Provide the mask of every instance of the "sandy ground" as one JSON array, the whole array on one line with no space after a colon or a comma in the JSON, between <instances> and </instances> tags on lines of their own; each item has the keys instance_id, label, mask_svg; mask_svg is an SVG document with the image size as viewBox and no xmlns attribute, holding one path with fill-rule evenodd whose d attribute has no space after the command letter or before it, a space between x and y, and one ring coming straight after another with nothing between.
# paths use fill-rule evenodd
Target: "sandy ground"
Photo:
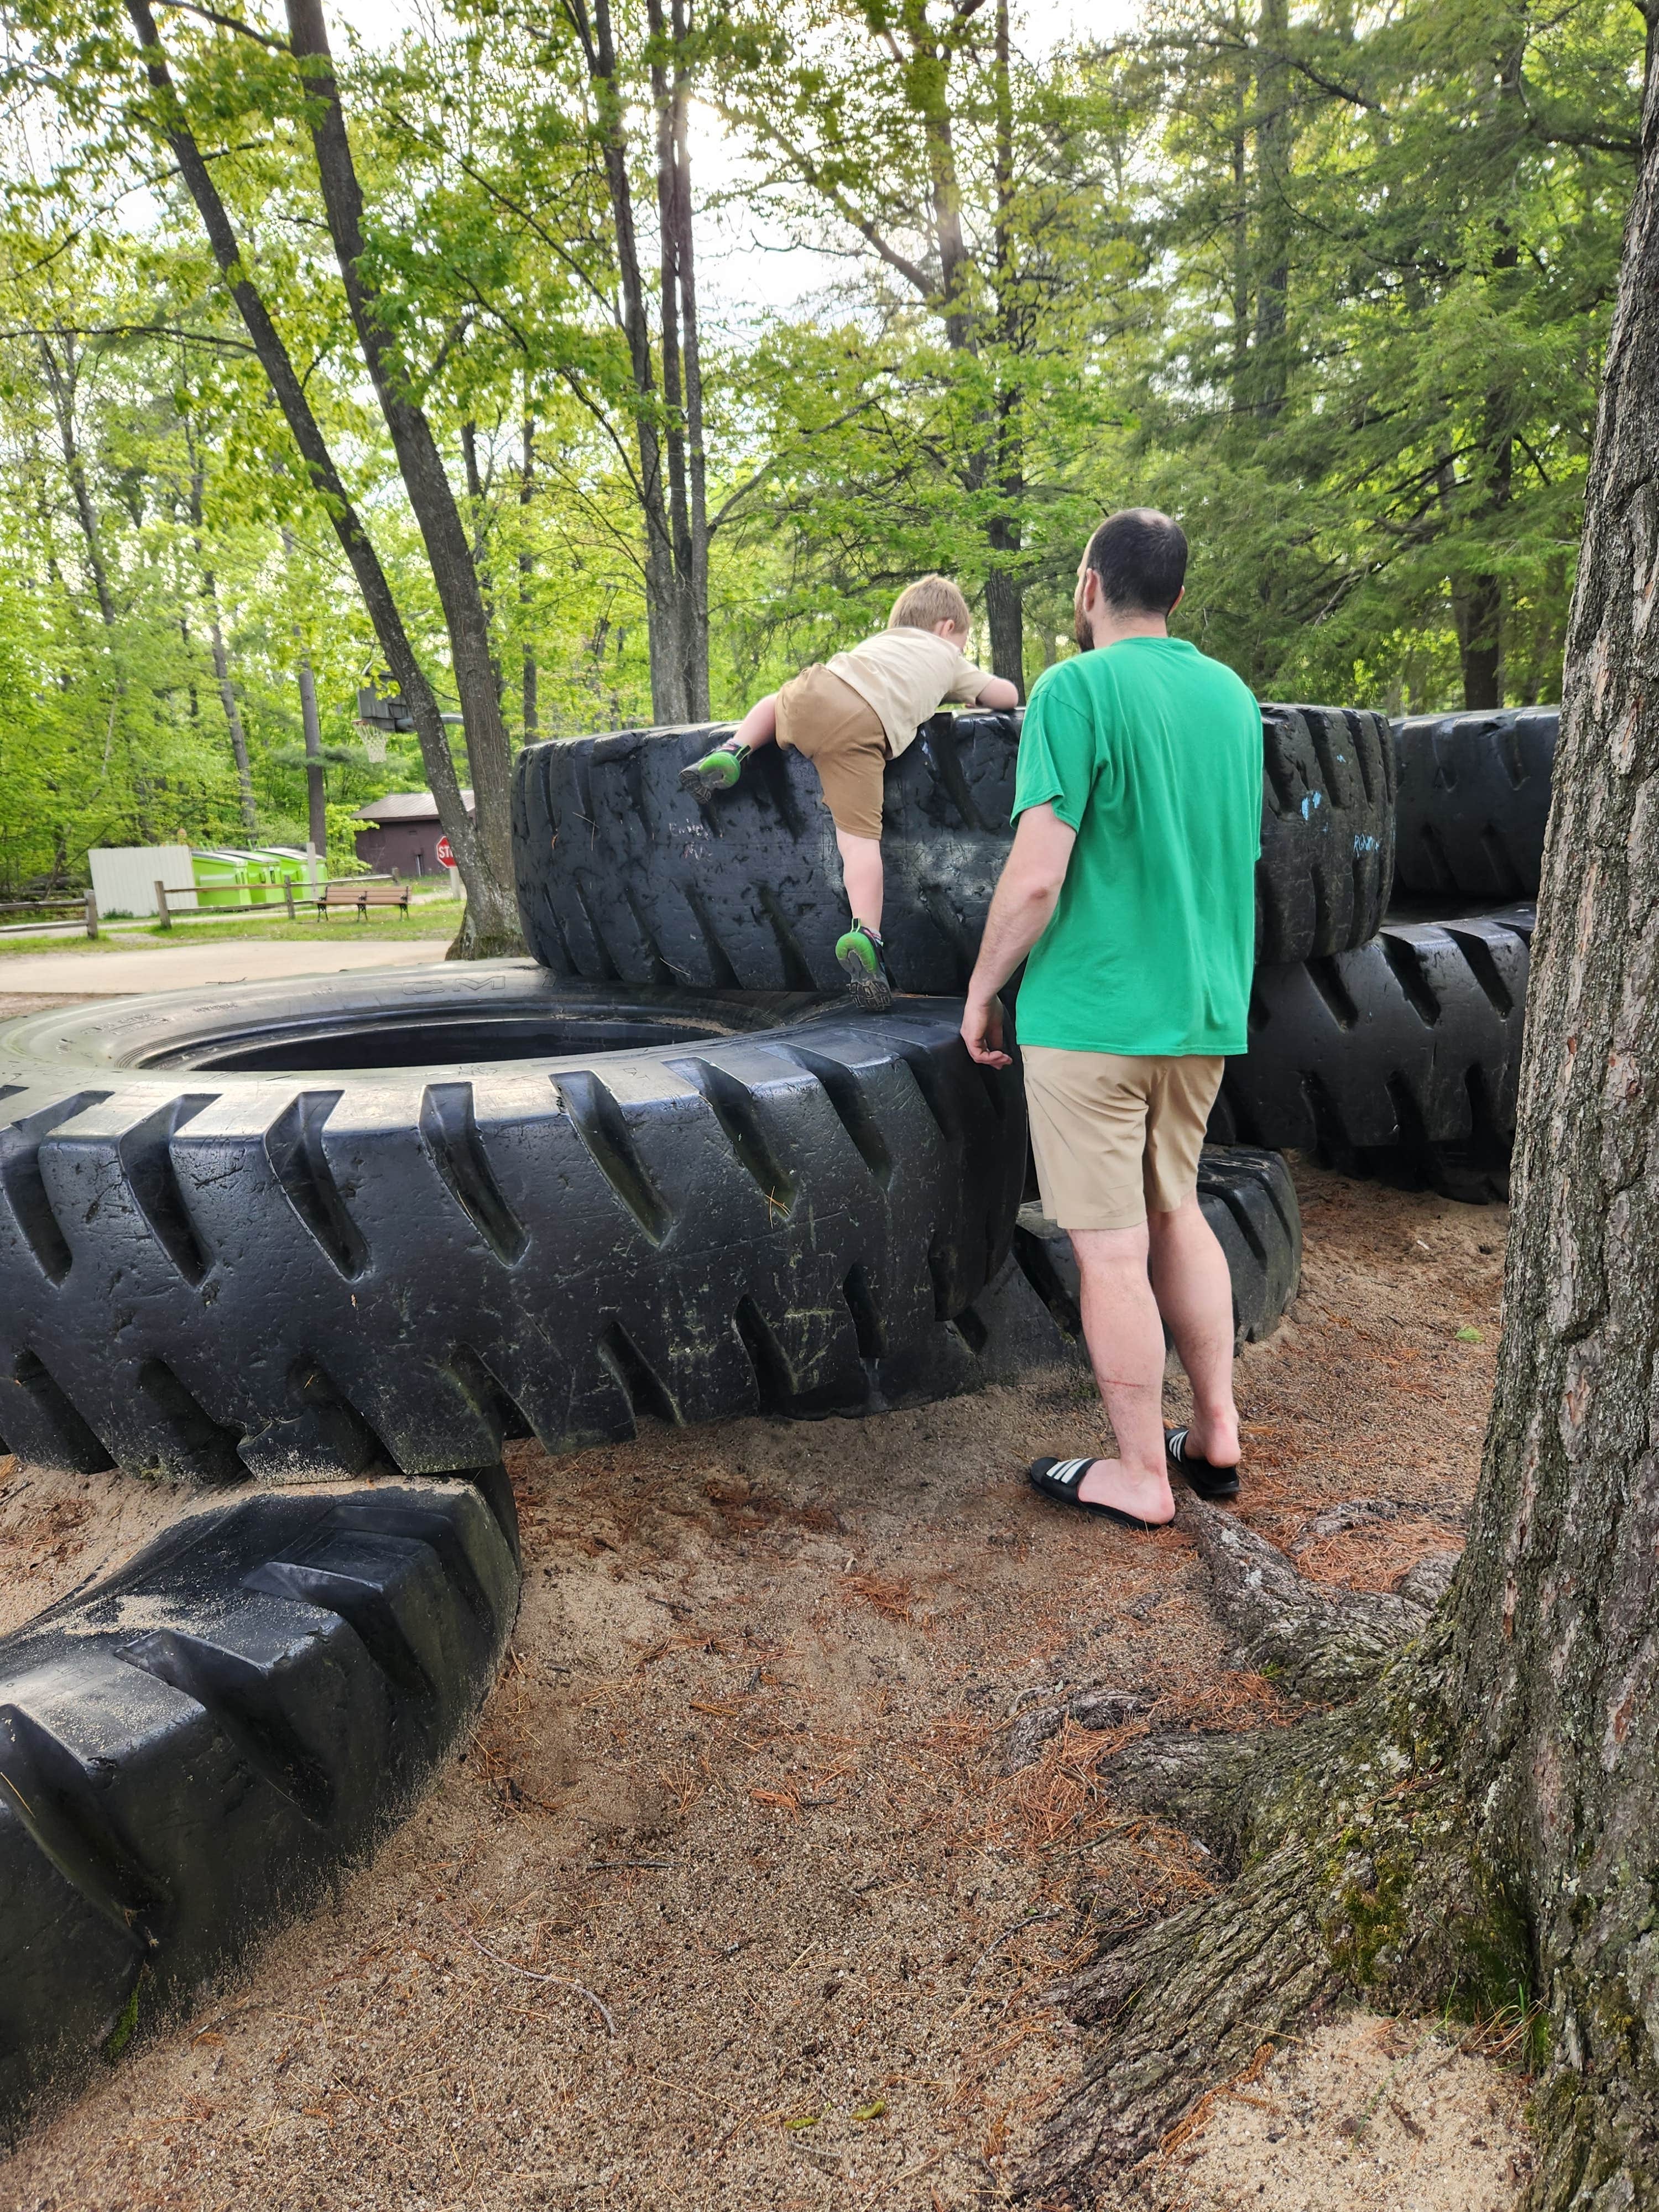
<instances>
[{"instance_id":1,"label":"sandy ground","mask_svg":"<svg viewBox=\"0 0 1659 2212\"><path fill-rule=\"evenodd\" d=\"M927 2212L1005 2202L1042 2111L1080 2063L1077 2034L1042 1995L1102 1923L1132 1922L1206 1887L1202 1850L1113 1801L1112 1757L1127 1736L1165 1720L1232 1728L1290 1717L1268 1682L1231 1669L1190 1534L1138 1537L1044 1504L1020 1479L1030 1455L1094 1445L1101 1416L1079 1373L1058 1370L1022 1388L866 1421L654 1430L635 1446L558 1459L513 1449L528 1571L514 1650L471 1745L329 1913L275 1940L245 1978L152 2039L0 2164L0 2205L54 2212L266 2212L297 2205L367 2212L747 2212L869 2206ZM1303 1172L1308 1267L1293 1318L1242 1361L1249 1519L1314 1575L1374 1588L1462 1539L1492 1373L1504 1215ZM1203 2107L1152 2179L1170 2206L1504 2212L1528 2163L1516 2076L1484 2057L1423 2042L1424 2027L1337 2020ZM179 1500L108 1478L20 1477L0 1462L0 1583L15 1620L142 1538ZM1066 1724L1025 1767L1004 1772L1016 1713L1059 1680L1127 1694L1126 1719L1103 1734Z\"/></svg>"},{"instance_id":2,"label":"sandy ground","mask_svg":"<svg viewBox=\"0 0 1659 2212\"><path fill-rule=\"evenodd\" d=\"M1359 2012L1322 2023L1243 2081L1217 2093L1198 2115L1190 2136L1170 2152L1150 2193L1170 2212L1231 2212L1252 2204L1286 2212L1507 2212L1530 2166L1519 2115L1525 2084L1464 2048L1436 2024L1383 2019Z\"/></svg>"}]
</instances>

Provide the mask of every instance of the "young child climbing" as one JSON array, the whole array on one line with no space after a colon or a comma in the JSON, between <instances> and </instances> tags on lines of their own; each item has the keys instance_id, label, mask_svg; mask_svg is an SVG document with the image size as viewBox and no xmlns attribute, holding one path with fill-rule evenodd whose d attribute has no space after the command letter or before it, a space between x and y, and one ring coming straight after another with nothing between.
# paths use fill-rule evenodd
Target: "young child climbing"
<instances>
[{"instance_id":1,"label":"young child climbing","mask_svg":"<svg viewBox=\"0 0 1659 2212\"><path fill-rule=\"evenodd\" d=\"M835 826L852 922L835 949L855 1003L868 1011L884 1011L892 1000L881 933L884 882L880 844L884 771L914 740L919 726L946 700L1003 709L1018 703L1014 684L983 672L963 657L971 623L967 602L954 582L934 574L910 585L895 601L885 631L807 669L750 708L731 738L681 772L680 783L702 803L735 785L750 753L771 741L795 748L813 762Z\"/></svg>"}]
</instances>

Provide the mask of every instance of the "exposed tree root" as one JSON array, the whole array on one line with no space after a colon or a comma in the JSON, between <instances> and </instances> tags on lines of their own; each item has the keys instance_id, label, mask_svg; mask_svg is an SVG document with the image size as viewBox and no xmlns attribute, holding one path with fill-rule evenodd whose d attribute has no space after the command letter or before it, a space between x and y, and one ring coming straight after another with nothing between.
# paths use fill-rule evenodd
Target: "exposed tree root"
<instances>
[{"instance_id":1,"label":"exposed tree root","mask_svg":"<svg viewBox=\"0 0 1659 2212\"><path fill-rule=\"evenodd\" d=\"M1521 1921L1486 1877L1455 1778L1442 1693L1445 1632L1420 1600L1323 1591L1304 1583L1283 1556L1224 1515L1201 1506L1194 1516L1221 1615L1240 1635L1249 1663L1270 1666L1304 1693L1347 1692L1349 1703L1292 1727L1242 1736L1152 1738L1129 1746L1114 1773L1121 1790L1196 1832L1237 1877L1225 1891L1114 1942L1052 1994L1080 2023L1105 2032L1083 2075L1046 2122L1026 2186L1049 2204L1089 2205L1114 2196L1208 2086L1247 2064L1261 2045L1345 1989L1389 2007L1497 2007L1526 1978Z\"/></svg>"},{"instance_id":2,"label":"exposed tree root","mask_svg":"<svg viewBox=\"0 0 1659 2212\"><path fill-rule=\"evenodd\" d=\"M1211 1577L1215 1609L1240 1640L1235 1662L1274 1676L1311 1701L1324 1702L1352 1695L1412 1638L1420 1634L1450 1581L1451 1560L1425 1561L1406 1578L1398 1594L1325 1589L1303 1579L1285 1555L1230 1515L1193 1498L1187 1507Z\"/></svg>"}]
</instances>

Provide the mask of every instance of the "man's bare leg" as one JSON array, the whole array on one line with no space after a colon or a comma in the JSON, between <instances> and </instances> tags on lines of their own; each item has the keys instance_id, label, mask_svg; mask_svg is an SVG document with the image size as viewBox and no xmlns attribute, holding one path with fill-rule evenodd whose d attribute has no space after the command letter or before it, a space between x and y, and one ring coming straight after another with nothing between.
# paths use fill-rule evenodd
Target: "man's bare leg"
<instances>
[{"instance_id":1,"label":"man's bare leg","mask_svg":"<svg viewBox=\"0 0 1659 2212\"><path fill-rule=\"evenodd\" d=\"M1176 1510L1168 1477L1162 1414L1165 1349L1162 1324L1148 1275L1149 1229L1142 1224L1125 1230L1071 1231L1081 1279L1083 1325L1096 1379L1117 1437L1119 1458L1097 1462L1084 1478L1079 1494L1085 1502L1109 1504L1152 1523L1167 1522Z\"/></svg>"},{"instance_id":2,"label":"man's bare leg","mask_svg":"<svg viewBox=\"0 0 1659 2212\"><path fill-rule=\"evenodd\" d=\"M1194 1195L1175 1211L1153 1213L1149 1219L1151 1279L1157 1302L1191 1385L1194 1410L1188 1432L1188 1453L1216 1467L1236 1467L1240 1456L1238 1423L1233 1393L1234 1327L1231 1278L1224 1255Z\"/></svg>"}]
</instances>

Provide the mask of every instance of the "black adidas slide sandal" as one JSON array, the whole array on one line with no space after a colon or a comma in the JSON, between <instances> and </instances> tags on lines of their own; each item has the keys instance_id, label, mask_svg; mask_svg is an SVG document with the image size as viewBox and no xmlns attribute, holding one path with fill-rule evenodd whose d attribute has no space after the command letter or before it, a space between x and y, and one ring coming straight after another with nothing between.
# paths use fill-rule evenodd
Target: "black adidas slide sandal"
<instances>
[{"instance_id":1,"label":"black adidas slide sandal","mask_svg":"<svg viewBox=\"0 0 1659 2212\"><path fill-rule=\"evenodd\" d=\"M1121 1526L1141 1533L1152 1533L1168 1524L1150 1522L1107 1504L1081 1498L1079 1493L1082 1479L1097 1462L1091 1458L1061 1460L1046 1456L1032 1462L1028 1471L1028 1480L1042 1494L1092 1514L1103 1516Z\"/></svg>"},{"instance_id":2,"label":"black adidas slide sandal","mask_svg":"<svg viewBox=\"0 0 1659 2212\"><path fill-rule=\"evenodd\" d=\"M1165 1447L1172 1474L1180 1475L1198 1497L1209 1500L1236 1497L1241 1490L1238 1467L1215 1468L1207 1460L1188 1455L1185 1447L1189 1431L1184 1427L1165 1431Z\"/></svg>"}]
</instances>

